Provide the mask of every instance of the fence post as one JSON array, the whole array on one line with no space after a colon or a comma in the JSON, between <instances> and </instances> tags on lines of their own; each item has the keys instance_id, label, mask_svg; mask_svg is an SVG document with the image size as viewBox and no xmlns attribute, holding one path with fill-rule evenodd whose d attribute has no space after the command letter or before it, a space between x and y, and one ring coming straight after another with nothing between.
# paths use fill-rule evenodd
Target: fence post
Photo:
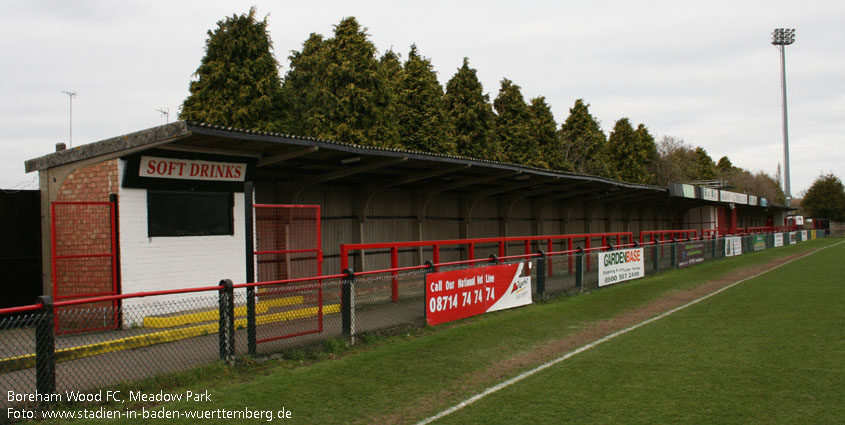
<instances>
[{"instance_id":1,"label":"fence post","mask_svg":"<svg viewBox=\"0 0 845 425\"><path fill-rule=\"evenodd\" d=\"M341 282L342 289L341 302L342 335L349 339L350 344L354 344L355 329L354 322L355 318L354 273L350 268L343 271L344 276Z\"/></svg>"},{"instance_id":2,"label":"fence post","mask_svg":"<svg viewBox=\"0 0 845 425\"><path fill-rule=\"evenodd\" d=\"M536 272L537 280L537 293L538 297L542 299L545 295L546 277L546 264L547 258L544 250L540 249L538 252L539 256L537 260L537 268Z\"/></svg>"},{"instance_id":3,"label":"fence post","mask_svg":"<svg viewBox=\"0 0 845 425\"><path fill-rule=\"evenodd\" d=\"M577 257L576 256L575 273L575 281L576 287L583 291L584 273L584 249L579 246L576 251Z\"/></svg>"},{"instance_id":4,"label":"fence post","mask_svg":"<svg viewBox=\"0 0 845 425\"><path fill-rule=\"evenodd\" d=\"M235 354L234 343L234 314L233 283L228 278L220 281L221 288L218 295L219 319L219 325L218 334L220 359L224 361L229 361L233 359Z\"/></svg>"},{"instance_id":5,"label":"fence post","mask_svg":"<svg viewBox=\"0 0 845 425\"><path fill-rule=\"evenodd\" d=\"M675 269L678 268L677 257L677 241L673 236L671 240L671 251L670 256L671 268Z\"/></svg>"},{"instance_id":6,"label":"fence post","mask_svg":"<svg viewBox=\"0 0 845 425\"><path fill-rule=\"evenodd\" d=\"M54 304L51 296L39 296L36 302L42 304L42 308L36 325L35 340L36 362L36 391L43 394L51 394L55 393L56 383L54 354L55 350Z\"/></svg>"},{"instance_id":7,"label":"fence post","mask_svg":"<svg viewBox=\"0 0 845 425\"><path fill-rule=\"evenodd\" d=\"M659 242L653 240L654 244L652 247L652 254L653 272L655 273L659 272L659 252L658 248Z\"/></svg>"},{"instance_id":8,"label":"fence post","mask_svg":"<svg viewBox=\"0 0 845 425\"><path fill-rule=\"evenodd\" d=\"M716 241L717 241L718 236L714 236L716 237L710 239L711 251L711 259L716 259L717 251L716 247L717 245Z\"/></svg>"},{"instance_id":9,"label":"fence post","mask_svg":"<svg viewBox=\"0 0 845 425\"><path fill-rule=\"evenodd\" d=\"M246 289L247 331L247 346L249 355L256 355L257 351L256 315L256 304L255 287L249 287Z\"/></svg>"},{"instance_id":10,"label":"fence post","mask_svg":"<svg viewBox=\"0 0 845 425\"><path fill-rule=\"evenodd\" d=\"M254 186L253 182L245 182L244 198L245 238L246 283L253 283L255 279L254 242L254 221L253 200ZM257 351L255 296L255 287L249 287L246 289L247 325L247 346L249 355L255 355Z\"/></svg>"}]
</instances>

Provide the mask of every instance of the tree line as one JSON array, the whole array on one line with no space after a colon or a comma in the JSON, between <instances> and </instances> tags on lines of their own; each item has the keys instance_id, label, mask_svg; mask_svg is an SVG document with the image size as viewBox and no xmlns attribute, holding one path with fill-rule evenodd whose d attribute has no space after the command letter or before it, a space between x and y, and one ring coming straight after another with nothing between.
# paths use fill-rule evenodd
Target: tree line
<instances>
[{"instance_id":1,"label":"tree line","mask_svg":"<svg viewBox=\"0 0 845 425\"><path fill-rule=\"evenodd\" d=\"M634 124L627 118L618 119L607 136L583 99L576 99L564 123L557 123L544 96L526 100L519 85L503 77L497 95L491 103L467 57L443 88L430 60L413 44L405 56L391 49L380 55L365 29L351 16L334 26L331 38L313 32L297 51L290 53L288 71L281 77L267 28L267 18L258 21L254 7L247 14L230 16L218 22L215 30L209 30L205 54L189 86L190 94L181 106L180 119L241 128L292 134L367 146L397 148L519 164L526 166L605 177L637 184L656 184L725 178L739 182L760 196L783 201L783 193L777 194L777 181L761 172L756 175L734 167L715 163L703 148L691 148L677 138L665 137L657 143L644 124Z\"/></svg>"}]
</instances>

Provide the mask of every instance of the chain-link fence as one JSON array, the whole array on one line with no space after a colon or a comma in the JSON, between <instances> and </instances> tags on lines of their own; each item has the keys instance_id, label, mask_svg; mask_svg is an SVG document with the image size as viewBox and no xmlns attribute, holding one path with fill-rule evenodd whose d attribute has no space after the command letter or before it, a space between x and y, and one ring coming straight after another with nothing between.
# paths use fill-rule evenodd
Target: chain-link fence
<instances>
[{"instance_id":1,"label":"chain-link fence","mask_svg":"<svg viewBox=\"0 0 845 425\"><path fill-rule=\"evenodd\" d=\"M274 282L235 285L223 280L219 286L151 294L105 297L83 304L77 300L52 303L51 297L42 297L39 305L0 311L0 387L4 388L1 410L16 405L32 405L31 395L93 390L191 368L248 354L261 356L324 343L329 338L352 340L364 334L400 328L425 326L426 320L426 274L486 265L523 262L523 275L530 275L533 299L562 294L572 294L594 290L599 287L601 254L615 246L497 258L485 261L442 264ZM648 275L735 255L787 245L824 236L824 232L795 232L649 244L641 248L644 273Z\"/></svg>"}]
</instances>

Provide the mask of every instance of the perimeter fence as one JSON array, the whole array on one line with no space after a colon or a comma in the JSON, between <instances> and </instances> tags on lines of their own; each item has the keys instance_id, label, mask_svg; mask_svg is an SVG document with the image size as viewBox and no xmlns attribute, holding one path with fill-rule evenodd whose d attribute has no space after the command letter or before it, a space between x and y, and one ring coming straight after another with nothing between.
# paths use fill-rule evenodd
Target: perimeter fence
<instances>
[{"instance_id":1,"label":"perimeter fence","mask_svg":"<svg viewBox=\"0 0 845 425\"><path fill-rule=\"evenodd\" d=\"M226 279L207 287L56 301L45 295L34 305L0 310L0 408L0 423L6 418L8 408L34 408L57 400L66 402L70 392L104 396L106 389L161 374L183 371L221 360L231 362L243 355L266 356L320 345L332 340L347 342L375 333L426 326L426 274L435 271L457 270L491 264L523 263L523 276L531 276L532 300L599 289L599 254L612 250L642 248L645 275L825 236L823 232L808 231L726 237L625 243L550 252L541 250L526 254L437 263L406 267L287 280L236 284Z\"/></svg>"}]
</instances>

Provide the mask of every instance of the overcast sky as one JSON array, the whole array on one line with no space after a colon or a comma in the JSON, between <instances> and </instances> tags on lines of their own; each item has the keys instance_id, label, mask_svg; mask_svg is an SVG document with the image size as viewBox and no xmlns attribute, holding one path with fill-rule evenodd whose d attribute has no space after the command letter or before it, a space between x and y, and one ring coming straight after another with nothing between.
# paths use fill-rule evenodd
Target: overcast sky
<instances>
[{"instance_id":1,"label":"overcast sky","mask_svg":"<svg viewBox=\"0 0 845 425\"><path fill-rule=\"evenodd\" d=\"M368 31L380 54L391 47L405 57L412 42L432 61L444 86L467 56L492 100L503 77L521 86L526 99L545 95L559 123L565 120L575 100L583 97L607 134L621 116L646 125L657 138L668 135L705 148L715 161L726 154L736 166L773 175L783 159L779 51L769 43L775 27L796 28L796 42L786 50L792 192L796 197L822 173L832 172L845 179L845 2L839 1L530 1L290 1L3 1L0 31L0 188L37 188L36 173L25 174L23 161L52 152L56 143L69 140L69 97L61 91L73 91L73 146L165 124L166 118L157 109L170 109L170 121L176 120L190 80L202 58L208 30L226 16L245 13L255 4L259 18L269 14L269 29L283 76L288 69L288 57L313 31L331 37L333 26L346 16L355 16Z\"/></svg>"}]
</instances>

